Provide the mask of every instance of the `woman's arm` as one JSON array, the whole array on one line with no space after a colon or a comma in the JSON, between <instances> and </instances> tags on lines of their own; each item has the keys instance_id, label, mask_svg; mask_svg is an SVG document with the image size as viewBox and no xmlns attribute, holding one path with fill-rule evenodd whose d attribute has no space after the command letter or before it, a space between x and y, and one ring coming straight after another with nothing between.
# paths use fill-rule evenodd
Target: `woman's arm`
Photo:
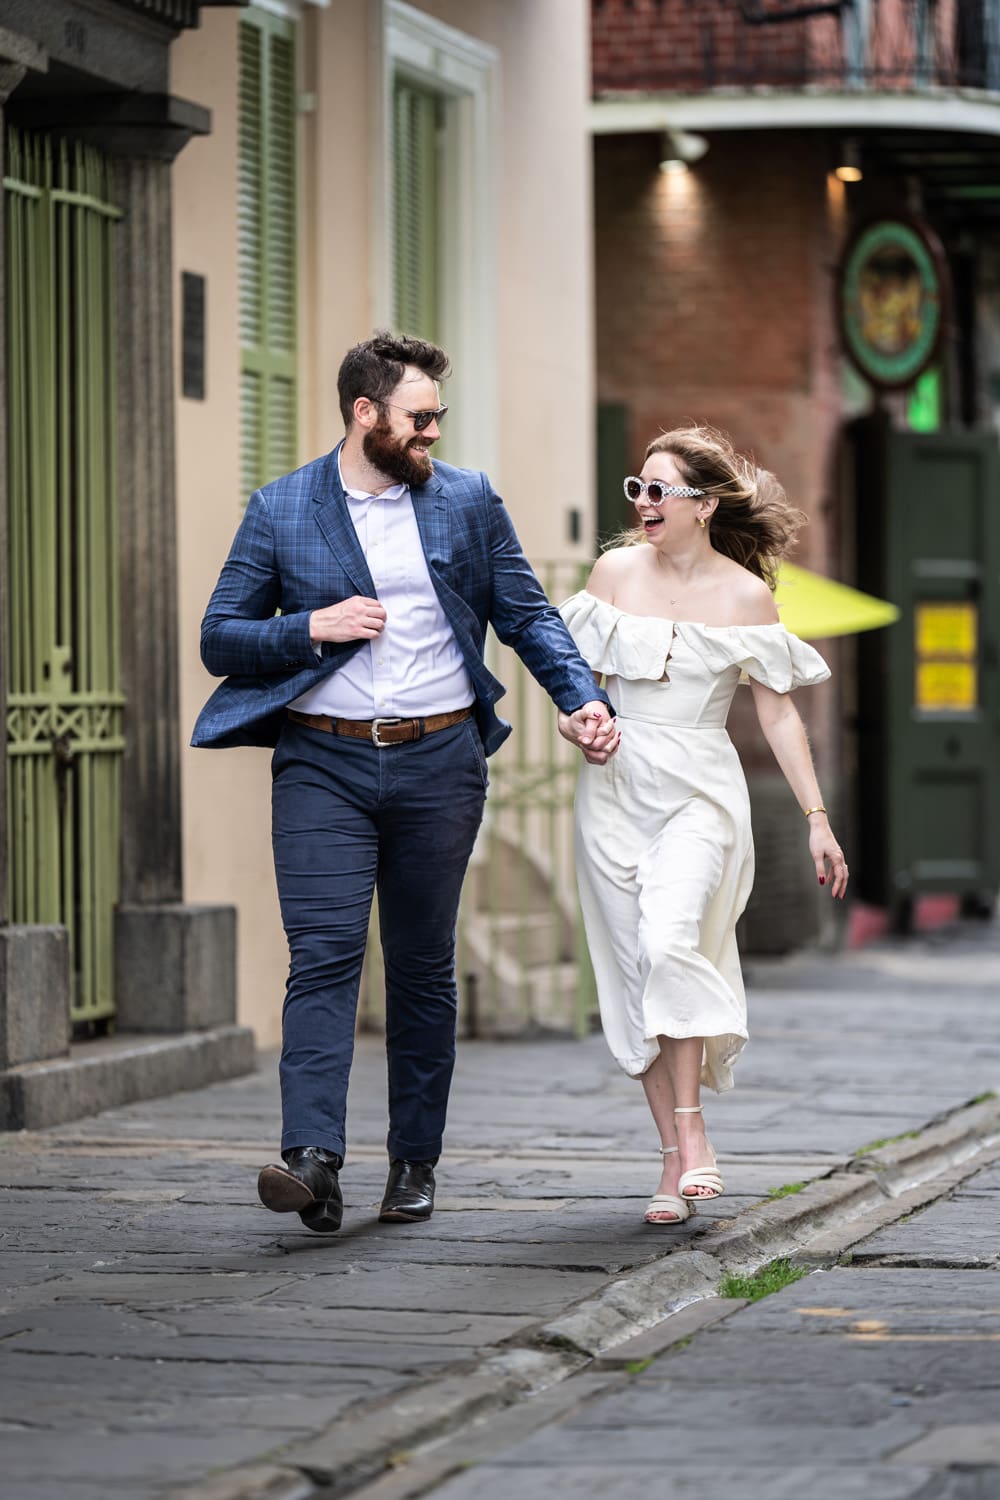
<instances>
[{"instance_id":1,"label":"woman's arm","mask_svg":"<svg viewBox=\"0 0 1000 1500\"><path fill-rule=\"evenodd\" d=\"M789 694L781 694L753 680L751 687L761 728L779 766L809 823L809 847L820 885L826 883L828 870L832 880L831 893L834 897L844 898L849 874L843 853L832 832L814 769L805 729Z\"/></svg>"}]
</instances>

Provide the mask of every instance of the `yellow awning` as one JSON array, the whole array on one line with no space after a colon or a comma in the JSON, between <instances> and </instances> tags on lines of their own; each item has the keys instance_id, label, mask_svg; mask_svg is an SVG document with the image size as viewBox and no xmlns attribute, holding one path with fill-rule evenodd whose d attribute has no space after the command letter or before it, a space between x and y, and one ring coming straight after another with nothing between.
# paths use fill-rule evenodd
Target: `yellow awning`
<instances>
[{"instance_id":1,"label":"yellow awning","mask_svg":"<svg viewBox=\"0 0 1000 1500\"><path fill-rule=\"evenodd\" d=\"M893 623L901 612L895 605L784 561L780 567L775 597L781 621L791 633L806 639L821 639L879 628Z\"/></svg>"}]
</instances>

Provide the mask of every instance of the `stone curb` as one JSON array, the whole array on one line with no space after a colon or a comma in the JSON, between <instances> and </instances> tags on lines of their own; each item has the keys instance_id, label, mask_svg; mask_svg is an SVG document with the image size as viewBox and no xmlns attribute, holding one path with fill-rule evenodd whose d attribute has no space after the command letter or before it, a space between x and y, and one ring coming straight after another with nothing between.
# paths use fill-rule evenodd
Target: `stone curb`
<instances>
[{"instance_id":1,"label":"stone curb","mask_svg":"<svg viewBox=\"0 0 1000 1500\"><path fill-rule=\"evenodd\" d=\"M89 1042L71 1051L69 1056L27 1063L7 1070L0 1078L0 1129L33 1131L74 1122L98 1112L249 1074L256 1068L254 1034L248 1027L231 1024L173 1035L137 1034Z\"/></svg>"},{"instance_id":2,"label":"stone curb","mask_svg":"<svg viewBox=\"0 0 1000 1500\"><path fill-rule=\"evenodd\" d=\"M852 1158L845 1166L811 1182L798 1194L753 1206L730 1223L710 1230L701 1244L724 1273L750 1271L767 1259L792 1254L814 1239L835 1230L845 1231L853 1221L881 1208L962 1163L1000 1138L1000 1100L994 1099L978 1104L960 1106L954 1113L932 1122L914 1137L906 1137Z\"/></svg>"},{"instance_id":3,"label":"stone curb","mask_svg":"<svg viewBox=\"0 0 1000 1500\"><path fill-rule=\"evenodd\" d=\"M170 1491L170 1500L310 1500L321 1486L324 1495L348 1493L408 1450L455 1429L489 1411L503 1408L573 1374L617 1346L644 1333L675 1311L716 1294L721 1277L730 1272L748 1272L776 1257L792 1255L814 1239L837 1229L844 1235L851 1223L901 1198L1000 1139L1000 1100L991 1099L935 1120L913 1137L888 1143L809 1183L798 1194L753 1205L734 1219L710 1228L696 1249L669 1250L663 1258L615 1280L509 1344L486 1352L476 1366L460 1366L399 1392L373 1408L342 1417L310 1439L270 1455L271 1462L240 1466L212 1479Z\"/></svg>"},{"instance_id":4,"label":"stone curb","mask_svg":"<svg viewBox=\"0 0 1000 1500\"><path fill-rule=\"evenodd\" d=\"M715 1295L720 1278L720 1266L712 1254L698 1250L668 1252L660 1261L652 1262L616 1280L525 1337L535 1345L570 1348L590 1359L653 1327L666 1316L693 1302Z\"/></svg>"},{"instance_id":5,"label":"stone curb","mask_svg":"<svg viewBox=\"0 0 1000 1500\"><path fill-rule=\"evenodd\" d=\"M851 1172L873 1174L888 1197L895 1197L951 1166L955 1166L1000 1136L1000 1100L993 1098L978 1103L968 1104L929 1124L914 1137L904 1137L852 1159L846 1169Z\"/></svg>"},{"instance_id":6,"label":"stone curb","mask_svg":"<svg viewBox=\"0 0 1000 1500\"><path fill-rule=\"evenodd\" d=\"M316 1493L313 1483L298 1469L270 1464L260 1463L233 1468L223 1474L169 1492L169 1497L195 1497L199 1500L310 1500Z\"/></svg>"}]
</instances>

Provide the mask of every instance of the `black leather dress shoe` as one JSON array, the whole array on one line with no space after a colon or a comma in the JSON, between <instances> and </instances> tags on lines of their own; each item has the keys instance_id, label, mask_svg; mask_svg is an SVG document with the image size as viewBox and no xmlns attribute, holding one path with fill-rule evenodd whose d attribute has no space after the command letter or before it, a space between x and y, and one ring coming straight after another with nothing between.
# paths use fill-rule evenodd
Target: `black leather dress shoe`
<instances>
[{"instance_id":1,"label":"black leather dress shoe","mask_svg":"<svg viewBox=\"0 0 1000 1500\"><path fill-rule=\"evenodd\" d=\"M338 1174L343 1162L338 1154L316 1147L291 1148L283 1154L283 1165L271 1164L261 1170L258 1180L258 1194L263 1205L274 1212L298 1212L305 1226L318 1233L334 1233L342 1226L343 1204Z\"/></svg>"},{"instance_id":2,"label":"black leather dress shoe","mask_svg":"<svg viewBox=\"0 0 1000 1500\"><path fill-rule=\"evenodd\" d=\"M433 1211L435 1186L434 1169L437 1159L426 1161L410 1161L391 1157L388 1179L379 1217L381 1222L416 1222L429 1219Z\"/></svg>"}]
</instances>

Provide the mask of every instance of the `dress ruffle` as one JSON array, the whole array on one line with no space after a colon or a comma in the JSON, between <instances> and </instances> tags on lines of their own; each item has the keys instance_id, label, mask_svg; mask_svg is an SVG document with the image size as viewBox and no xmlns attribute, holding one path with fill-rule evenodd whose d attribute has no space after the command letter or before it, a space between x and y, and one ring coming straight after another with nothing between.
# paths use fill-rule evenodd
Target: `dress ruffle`
<instances>
[{"instance_id":1,"label":"dress ruffle","mask_svg":"<svg viewBox=\"0 0 1000 1500\"><path fill-rule=\"evenodd\" d=\"M558 608L580 652L592 670L633 680L647 679L657 681L663 678L673 641L674 627L671 621L659 618L628 615L581 589Z\"/></svg>"},{"instance_id":2,"label":"dress ruffle","mask_svg":"<svg viewBox=\"0 0 1000 1500\"><path fill-rule=\"evenodd\" d=\"M828 680L831 671L815 649L791 633L780 623L758 626L715 627L628 614L582 589L559 606L561 615L586 662L596 671L630 680L661 680L666 672L675 633L696 651L710 671L718 673L729 667L739 668L742 678L751 677L780 693Z\"/></svg>"}]
</instances>

